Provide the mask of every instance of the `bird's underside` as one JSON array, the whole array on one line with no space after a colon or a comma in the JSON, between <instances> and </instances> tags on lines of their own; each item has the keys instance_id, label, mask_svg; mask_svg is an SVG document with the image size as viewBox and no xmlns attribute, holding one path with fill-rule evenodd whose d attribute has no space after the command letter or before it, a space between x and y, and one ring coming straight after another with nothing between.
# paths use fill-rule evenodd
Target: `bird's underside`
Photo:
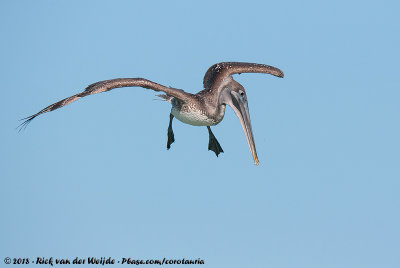
<instances>
[{"instance_id":1,"label":"bird's underside","mask_svg":"<svg viewBox=\"0 0 400 268\"><path fill-rule=\"evenodd\" d=\"M182 90L164 86L142 78L120 78L102 81L91 84L82 92L54 103L48 106L37 113L23 119L23 123L19 126L20 130L24 128L36 117L44 113L56 110L86 96L108 91L116 88L129 87L141 87L165 93L159 96L171 103L172 106L167 134L168 138L167 143L167 149L170 149L171 145L175 140L172 125L173 118L175 117L184 123L197 126L206 126L209 134L209 140L208 149L214 152L217 156L223 152L222 148L209 127L219 123L223 119L226 105L230 106L238 117L240 121L256 165L258 164L258 159L255 147L248 108L246 94L244 88L232 78L232 74L245 73L267 73L279 77L283 77L283 72L277 68L267 65L251 63L231 62L223 62L214 65L209 68L204 77L204 89L196 94L188 93Z\"/></svg>"}]
</instances>

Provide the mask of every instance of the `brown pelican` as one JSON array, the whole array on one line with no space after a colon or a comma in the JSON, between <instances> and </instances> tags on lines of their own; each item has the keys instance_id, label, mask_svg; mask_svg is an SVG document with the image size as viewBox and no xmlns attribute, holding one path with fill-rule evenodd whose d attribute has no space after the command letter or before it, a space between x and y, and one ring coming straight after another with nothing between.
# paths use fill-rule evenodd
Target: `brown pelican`
<instances>
[{"instance_id":1,"label":"brown pelican","mask_svg":"<svg viewBox=\"0 0 400 268\"><path fill-rule=\"evenodd\" d=\"M221 122L224 116L226 104L232 108L239 119L244 132L256 166L259 162L256 151L250 118L246 94L244 87L232 78L232 74L249 73L265 73L284 78L284 74L280 69L270 66L262 64L235 62L223 62L212 65L207 71L204 77L203 83L204 89L196 94L192 94L179 89L164 86L143 78L120 78L102 81L91 84L82 92L61 100L22 120L26 120L20 126L21 128L26 127L27 124L36 117L41 114L55 110L86 96L98 93L109 91L116 88L129 87L141 87L166 93L158 96L172 104L168 129L167 149L170 149L171 144L175 141L172 126L172 122L174 117L184 123L196 126L207 126L209 137L208 149L213 151L218 158L219 153L223 152L222 148L212 132L210 126L214 126Z\"/></svg>"}]
</instances>

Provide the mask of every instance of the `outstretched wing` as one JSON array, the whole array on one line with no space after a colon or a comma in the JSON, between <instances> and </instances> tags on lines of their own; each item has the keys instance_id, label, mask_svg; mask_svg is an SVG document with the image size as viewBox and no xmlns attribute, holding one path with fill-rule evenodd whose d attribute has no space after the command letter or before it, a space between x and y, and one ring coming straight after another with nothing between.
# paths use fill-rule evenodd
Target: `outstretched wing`
<instances>
[{"instance_id":1,"label":"outstretched wing","mask_svg":"<svg viewBox=\"0 0 400 268\"><path fill-rule=\"evenodd\" d=\"M115 88L130 87L142 87L147 89L151 89L155 91L160 91L164 92L168 95L179 99L183 101L187 100L191 95L190 93L187 93L182 90L168 87L155 83L146 79L140 78L119 78L97 82L90 85L82 92L66 98L48 106L37 113L28 117L21 119L25 121L19 126L20 130L25 127L32 120L36 117L44 113L52 111L67 105L77 100L86 96L103 92L109 91Z\"/></svg>"},{"instance_id":2,"label":"outstretched wing","mask_svg":"<svg viewBox=\"0 0 400 268\"><path fill-rule=\"evenodd\" d=\"M272 66L262 64L239 62L221 62L223 63L218 63L211 66L207 71L204 77L203 84L205 89L212 87L217 89L221 82L222 83L224 79L233 74L248 73L264 73L271 74L278 77L284 77L283 72L279 69Z\"/></svg>"}]
</instances>

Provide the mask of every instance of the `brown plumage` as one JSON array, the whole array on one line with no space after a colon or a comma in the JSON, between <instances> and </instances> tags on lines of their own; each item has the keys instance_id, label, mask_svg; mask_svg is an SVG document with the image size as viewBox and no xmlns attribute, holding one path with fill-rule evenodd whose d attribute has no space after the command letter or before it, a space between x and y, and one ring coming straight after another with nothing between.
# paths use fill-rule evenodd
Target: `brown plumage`
<instances>
[{"instance_id":1,"label":"brown plumage","mask_svg":"<svg viewBox=\"0 0 400 268\"><path fill-rule=\"evenodd\" d=\"M232 75L243 73L264 73L271 74L278 77L284 77L283 72L277 68L268 65L251 63L231 62L223 62L212 65L207 71L203 81L204 89L196 94L192 94L179 89L164 86L143 78L120 78L102 81L91 84L82 92L66 98L48 106L37 113L23 119L25 121L19 126L20 130L25 127L36 117L44 113L56 110L81 98L90 95L108 91L116 88L129 87L141 87L163 92L166 94L158 95L172 104L170 119L170 125L168 129L168 139L167 148L169 149L172 142L174 141L172 129L172 120L174 116L183 122L193 125L203 126L207 126L210 136L209 150L213 150L218 157L219 152L223 152L221 147L213 135L209 126L218 124L223 118L226 104L230 105L234 110L240 120L256 164L259 162L255 151L247 105L247 100L243 86L233 80Z\"/></svg>"},{"instance_id":2,"label":"brown plumage","mask_svg":"<svg viewBox=\"0 0 400 268\"><path fill-rule=\"evenodd\" d=\"M140 78L119 78L115 79L107 80L97 82L90 85L82 92L69 97L52 104L43 109L37 113L28 117L24 118L25 121L20 125L21 129L31 122L31 120L40 115L47 112L53 111L69 104L83 97L112 90L112 89L126 87L142 87L147 89L151 89L155 91L161 91L166 93L170 96L185 100L190 97L191 94L184 92L183 90L170 88L153 82L146 79Z\"/></svg>"},{"instance_id":3,"label":"brown plumage","mask_svg":"<svg viewBox=\"0 0 400 268\"><path fill-rule=\"evenodd\" d=\"M218 87L219 84L228 76L233 74L248 73L264 73L271 74L275 76L283 78L284 76L283 72L279 69L268 65L251 63L235 62L221 62L223 63L218 63L211 66L207 71L204 77L203 81L203 85L205 89Z\"/></svg>"}]
</instances>

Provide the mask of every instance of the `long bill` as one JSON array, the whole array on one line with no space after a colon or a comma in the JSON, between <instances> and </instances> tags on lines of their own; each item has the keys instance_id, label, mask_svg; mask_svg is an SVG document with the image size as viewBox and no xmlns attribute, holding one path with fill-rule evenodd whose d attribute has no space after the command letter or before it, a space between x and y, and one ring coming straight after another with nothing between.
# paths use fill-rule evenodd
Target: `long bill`
<instances>
[{"instance_id":1,"label":"long bill","mask_svg":"<svg viewBox=\"0 0 400 268\"><path fill-rule=\"evenodd\" d=\"M259 165L259 162L256 150L255 145L252 128L251 124L249 111L248 107L247 102L241 100L238 93L237 93L233 91L231 92L232 98L232 105L228 104L234 111L240 121L242 127L245 134L246 138L248 144L254 160L255 165Z\"/></svg>"}]
</instances>

